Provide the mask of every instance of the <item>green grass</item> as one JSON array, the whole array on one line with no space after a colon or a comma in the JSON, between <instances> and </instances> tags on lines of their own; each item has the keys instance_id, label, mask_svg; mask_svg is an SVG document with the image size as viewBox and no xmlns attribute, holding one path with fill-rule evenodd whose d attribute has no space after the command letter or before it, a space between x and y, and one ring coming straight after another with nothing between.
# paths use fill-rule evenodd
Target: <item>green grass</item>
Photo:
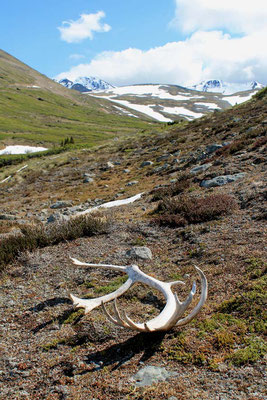
<instances>
[{"instance_id":1,"label":"green grass","mask_svg":"<svg viewBox=\"0 0 267 400\"><path fill-rule=\"evenodd\" d=\"M69 90L29 67L10 55L0 50L0 147L9 144L16 144L43 145L49 148L57 147L67 137L73 137L75 144L87 147L94 146L112 137L138 133L154 126L159 127L160 123L146 122L139 119L125 116L120 116L114 112L114 108L110 102L104 99L96 99L87 95L83 95L73 90Z\"/></svg>"},{"instance_id":2,"label":"green grass","mask_svg":"<svg viewBox=\"0 0 267 400\"><path fill-rule=\"evenodd\" d=\"M6 142L11 141L18 144L24 142L37 144L58 145L66 137L73 136L75 143L79 144L94 145L114 136L133 133L148 128L148 123L137 119L128 118L106 113L102 111L98 101L91 98L85 99L84 105L79 104L66 97L47 91L39 89L29 89L25 88L18 91L14 88L0 88L0 138Z\"/></svg>"}]
</instances>

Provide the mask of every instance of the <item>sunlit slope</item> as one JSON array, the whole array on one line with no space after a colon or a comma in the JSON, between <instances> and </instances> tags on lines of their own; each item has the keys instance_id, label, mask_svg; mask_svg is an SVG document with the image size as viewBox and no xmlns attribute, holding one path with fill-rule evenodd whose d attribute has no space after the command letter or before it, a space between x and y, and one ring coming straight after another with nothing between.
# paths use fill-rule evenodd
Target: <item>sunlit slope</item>
<instances>
[{"instance_id":1,"label":"sunlit slope","mask_svg":"<svg viewBox=\"0 0 267 400\"><path fill-rule=\"evenodd\" d=\"M137 119L112 114L113 107L105 100L86 97L72 90L68 90L52 80L32 69L6 53L0 50L0 138L2 146L9 143L41 143L48 146L59 144L64 138L73 136L75 143L92 145L100 142L115 135L122 135L126 133L134 133L149 126L146 122Z\"/></svg>"}]
</instances>

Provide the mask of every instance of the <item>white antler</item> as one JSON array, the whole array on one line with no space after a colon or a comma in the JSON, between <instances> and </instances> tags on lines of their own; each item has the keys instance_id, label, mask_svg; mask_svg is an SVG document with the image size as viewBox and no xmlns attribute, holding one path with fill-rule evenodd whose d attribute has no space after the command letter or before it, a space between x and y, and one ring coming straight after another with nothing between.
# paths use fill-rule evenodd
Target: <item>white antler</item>
<instances>
[{"instance_id":1,"label":"white antler","mask_svg":"<svg viewBox=\"0 0 267 400\"><path fill-rule=\"evenodd\" d=\"M142 332L163 331L169 330L176 325L182 326L190 322L200 311L206 300L208 288L207 280L203 272L197 267L195 267L201 278L201 293L199 302L193 310L184 318L180 319L191 303L196 290L196 283L194 282L190 293L184 302L180 302L176 293L173 293L171 289L175 284L185 284L181 281L169 282L163 282L147 275L139 269L137 265L125 266L120 266L105 264L90 264L81 262L75 259L71 258L74 264L84 266L108 268L123 272L128 275L128 280L117 290L107 295L98 298L90 299L80 299L70 294L70 296L75 306L84 308L86 313L101 305L108 319L116 325L133 330ZM137 282L141 282L162 292L166 300L166 305L159 315L145 323L136 323L131 320L124 311L120 314L117 305L117 298L124 293ZM113 304L115 316L111 316L104 305L111 300L115 300Z\"/></svg>"}]
</instances>

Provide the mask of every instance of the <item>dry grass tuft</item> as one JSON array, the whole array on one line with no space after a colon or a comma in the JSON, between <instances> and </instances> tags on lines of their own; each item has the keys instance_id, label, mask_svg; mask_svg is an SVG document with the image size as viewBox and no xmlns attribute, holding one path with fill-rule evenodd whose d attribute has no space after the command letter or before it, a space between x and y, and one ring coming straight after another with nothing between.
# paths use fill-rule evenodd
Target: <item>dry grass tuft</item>
<instances>
[{"instance_id":1,"label":"dry grass tuft","mask_svg":"<svg viewBox=\"0 0 267 400\"><path fill-rule=\"evenodd\" d=\"M106 233L110 222L107 219L100 216L92 215L82 215L66 221L53 223L47 226L41 224L37 225L28 225L21 227L21 234L11 235L1 240L0 245L0 270L15 259L19 254L25 251L31 251L35 249L57 244L64 241L71 240L86 236L90 236Z\"/></svg>"}]
</instances>

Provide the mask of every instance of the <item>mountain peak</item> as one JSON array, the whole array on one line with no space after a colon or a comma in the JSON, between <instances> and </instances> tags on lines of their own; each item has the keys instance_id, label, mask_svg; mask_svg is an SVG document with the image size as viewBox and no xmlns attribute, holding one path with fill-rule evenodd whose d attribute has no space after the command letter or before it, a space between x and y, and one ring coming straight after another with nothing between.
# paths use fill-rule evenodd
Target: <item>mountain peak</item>
<instances>
[{"instance_id":1,"label":"mountain peak","mask_svg":"<svg viewBox=\"0 0 267 400\"><path fill-rule=\"evenodd\" d=\"M92 77L79 77L72 81L67 78L65 78L56 81L67 88L76 90L80 92L86 92L97 91L101 90L101 91L113 88L114 87L107 82L99 78L90 76Z\"/></svg>"},{"instance_id":2,"label":"mountain peak","mask_svg":"<svg viewBox=\"0 0 267 400\"><path fill-rule=\"evenodd\" d=\"M209 80L204 80L197 84L187 87L190 89L206 92L218 92L227 95L243 91L254 90L262 89L265 86L259 83L260 82L255 81L244 83L235 83L223 82L222 80L218 79L207 79Z\"/></svg>"}]
</instances>

